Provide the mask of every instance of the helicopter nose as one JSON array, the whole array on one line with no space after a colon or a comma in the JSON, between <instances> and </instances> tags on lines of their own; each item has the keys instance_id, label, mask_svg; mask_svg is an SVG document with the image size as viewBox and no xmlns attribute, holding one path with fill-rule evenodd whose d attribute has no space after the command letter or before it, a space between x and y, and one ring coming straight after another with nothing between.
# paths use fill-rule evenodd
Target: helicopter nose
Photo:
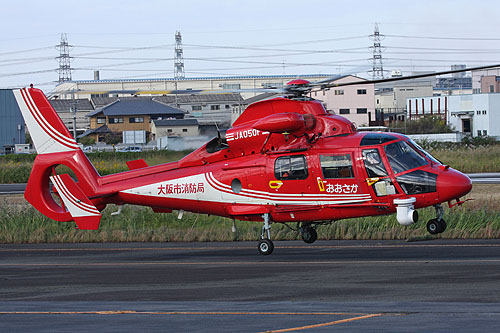
<instances>
[{"instance_id":1,"label":"helicopter nose","mask_svg":"<svg viewBox=\"0 0 500 333\"><path fill-rule=\"evenodd\" d=\"M471 191L472 187L472 183L470 178L466 175L456 170L450 168L446 168L442 173L438 175L437 180L437 189L440 201L443 202L448 201L459 198L465 195Z\"/></svg>"}]
</instances>

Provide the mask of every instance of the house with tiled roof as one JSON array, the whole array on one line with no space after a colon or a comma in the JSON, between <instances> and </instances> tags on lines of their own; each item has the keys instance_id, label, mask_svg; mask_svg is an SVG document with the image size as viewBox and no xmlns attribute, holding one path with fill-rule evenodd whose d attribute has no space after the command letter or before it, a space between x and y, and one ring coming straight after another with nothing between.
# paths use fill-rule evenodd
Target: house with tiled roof
<instances>
[{"instance_id":1,"label":"house with tiled roof","mask_svg":"<svg viewBox=\"0 0 500 333\"><path fill-rule=\"evenodd\" d=\"M222 128L227 128L231 122L231 115L236 110L241 110L241 106L243 102L241 95L237 93L221 93L217 94L194 94L164 95L149 97L140 96L136 97L120 97L98 96L93 96L92 101L96 108L103 107L111 104L118 100L125 101L130 100L149 99L164 104L179 108L189 114L189 117L195 118L200 125L216 125Z\"/></svg>"},{"instance_id":2,"label":"house with tiled roof","mask_svg":"<svg viewBox=\"0 0 500 333\"><path fill-rule=\"evenodd\" d=\"M195 136L199 135L199 122L195 119L192 118L188 119L172 119L156 120L152 122L151 130L152 138L155 139L166 136L171 137L178 137Z\"/></svg>"},{"instance_id":3,"label":"house with tiled roof","mask_svg":"<svg viewBox=\"0 0 500 333\"><path fill-rule=\"evenodd\" d=\"M170 119L183 119L185 112L181 109L158 102L150 98L130 98L126 99L118 99L111 103L92 112L87 115L90 119L90 129L96 129L106 125L109 130L115 133L121 133L124 131L146 131L148 135L151 131L151 124L153 120Z\"/></svg>"}]
</instances>

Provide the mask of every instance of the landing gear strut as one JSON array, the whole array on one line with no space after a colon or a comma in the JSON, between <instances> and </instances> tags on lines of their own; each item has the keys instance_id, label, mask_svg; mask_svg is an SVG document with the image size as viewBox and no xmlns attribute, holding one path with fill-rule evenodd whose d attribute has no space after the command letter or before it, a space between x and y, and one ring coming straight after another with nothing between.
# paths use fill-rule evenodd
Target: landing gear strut
<instances>
[{"instance_id":1,"label":"landing gear strut","mask_svg":"<svg viewBox=\"0 0 500 333\"><path fill-rule=\"evenodd\" d=\"M264 226L263 224L260 240L258 244L258 248L259 252L263 255L269 255L273 252L274 246L273 242L269 239L271 238L270 233L270 220L269 215L270 214L266 213L263 215L264 221Z\"/></svg>"},{"instance_id":2,"label":"landing gear strut","mask_svg":"<svg viewBox=\"0 0 500 333\"><path fill-rule=\"evenodd\" d=\"M300 230L301 235L304 242L309 244L314 243L317 239L317 231L312 227L310 223L302 223Z\"/></svg>"},{"instance_id":3,"label":"landing gear strut","mask_svg":"<svg viewBox=\"0 0 500 333\"><path fill-rule=\"evenodd\" d=\"M433 206L435 207L437 217L428 221L427 226L428 233L435 234L441 233L445 231L447 226L446 223L443 218L444 212L444 211L441 205L439 205L441 204Z\"/></svg>"}]
</instances>

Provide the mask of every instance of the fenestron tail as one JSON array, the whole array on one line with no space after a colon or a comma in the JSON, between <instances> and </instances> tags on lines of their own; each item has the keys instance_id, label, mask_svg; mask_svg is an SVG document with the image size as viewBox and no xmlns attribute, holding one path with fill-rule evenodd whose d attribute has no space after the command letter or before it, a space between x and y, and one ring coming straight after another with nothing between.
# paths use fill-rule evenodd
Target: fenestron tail
<instances>
[{"instance_id":1,"label":"fenestron tail","mask_svg":"<svg viewBox=\"0 0 500 333\"><path fill-rule=\"evenodd\" d=\"M38 210L49 218L59 221L75 221L80 229L97 229L102 215L89 198L94 197L98 190L98 180L100 176L80 148L41 90L24 88L15 90L13 92L30 134L36 150L38 154L35 160L25 192L25 198ZM67 174L55 175L55 168L59 165L65 165L73 171L78 179L78 184ZM53 198L50 192L49 181L53 183L55 189L60 197L63 204L59 205Z\"/></svg>"}]
</instances>

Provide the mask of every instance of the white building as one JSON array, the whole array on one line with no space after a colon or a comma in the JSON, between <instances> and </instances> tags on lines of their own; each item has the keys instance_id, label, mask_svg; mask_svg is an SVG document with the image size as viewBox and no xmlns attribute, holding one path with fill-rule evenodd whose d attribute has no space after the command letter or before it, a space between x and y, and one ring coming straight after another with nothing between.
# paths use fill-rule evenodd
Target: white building
<instances>
[{"instance_id":1,"label":"white building","mask_svg":"<svg viewBox=\"0 0 500 333\"><path fill-rule=\"evenodd\" d=\"M461 132L466 132L470 127L470 133L474 136L492 136L500 138L500 93L492 94L477 94L457 96L450 96L449 123Z\"/></svg>"},{"instance_id":2,"label":"white building","mask_svg":"<svg viewBox=\"0 0 500 333\"><path fill-rule=\"evenodd\" d=\"M491 93L489 94L477 94L459 95L435 97L411 98L407 100L408 117L410 118L410 110L412 119L426 115L438 115L445 118L448 124L457 131L474 136L490 136L500 138L500 93Z\"/></svg>"},{"instance_id":3,"label":"white building","mask_svg":"<svg viewBox=\"0 0 500 333\"><path fill-rule=\"evenodd\" d=\"M431 96L429 97L420 97L408 98L406 101L407 105L406 106L407 116L409 120L414 120L425 115L430 115L441 116L446 120L448 116L447 112L449 109L449 105L448 101L451 96ZM462 95L456 95L459 96L464 96Z\"/></svg>"}]
</instances>

